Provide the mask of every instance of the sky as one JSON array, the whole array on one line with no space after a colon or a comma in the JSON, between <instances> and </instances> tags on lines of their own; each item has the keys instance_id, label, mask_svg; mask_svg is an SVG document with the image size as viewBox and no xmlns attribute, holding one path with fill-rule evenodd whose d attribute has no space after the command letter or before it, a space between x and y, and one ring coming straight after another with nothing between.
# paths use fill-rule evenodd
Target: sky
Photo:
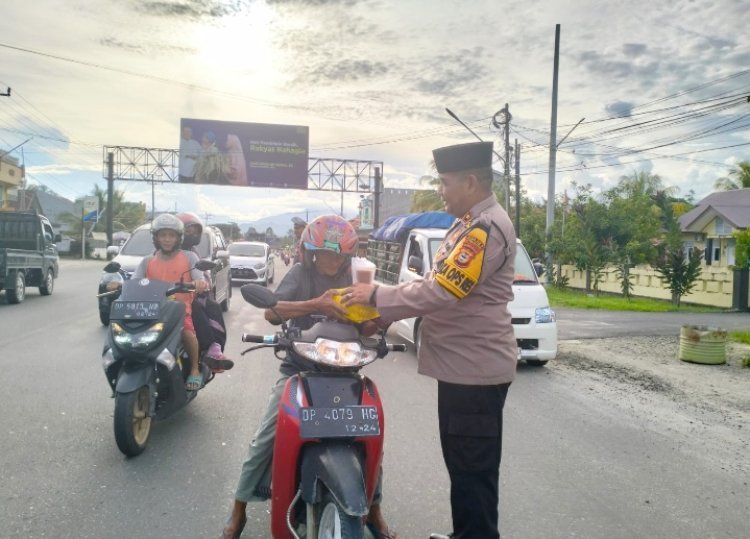
<instances>
[{"instance_id":1,"label":"sky","mask_svg":"<svg viewBox=\"0 0 750 539\"><path fill-rule=\"evenodd\" d=\"M384 187L429 188L422 177L431 173L432 148L482 139L495 141L495 151L503 155L504 135L493 123L507 103L511 115L509 140L519 142L521 183L529 197L544 201L548 194L555 25L561 26L554 193L573 192L573 184L591 184L595 191L610 189L624 176L643 171L661 176L664 185L699 200L740 160L750 160L750 49L746 0L568 0L525 0L235 0L4 0L0 22L0 94L11 88L11 96L0 96L0 149L25 162L28 182L42 184L70 200L92 193L95 184L106 189L102 164L105 145L178 149L180 118L310 126L310 158L383 161ZM163 183L153 187L156 210L194 211L214 222L247 222L282 213L306 215L344 211L346 218L356 215L359 195L329 192ZM126 200L151 204L152 184L144 182L116 181ZM446 107L457 115L468 129L446 113Z\"/></svg>"}]
</instances>

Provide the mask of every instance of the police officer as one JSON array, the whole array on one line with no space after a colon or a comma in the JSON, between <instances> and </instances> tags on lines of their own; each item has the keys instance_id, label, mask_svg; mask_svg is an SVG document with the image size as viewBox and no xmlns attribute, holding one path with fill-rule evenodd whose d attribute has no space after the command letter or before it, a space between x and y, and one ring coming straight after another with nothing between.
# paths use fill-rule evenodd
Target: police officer
<instances>
[{"instance_id":1,"label":"police officer","mask_svg":"<svg viewBox=\"0 0 750 539\"><path fill-rule=\"evenodd\" d=\"M502 412L506 396L516 370L517 348L507 304L514 298L512 289L516 240L513 226L506 212L498 203L492 191L492 142L479 142L445 147L432 151L440 181L439 192L446 210L457 218L435 255L433 272L424 279L395 286L357 284L347 289L345 304L368 303L377 307L383 323L416 316L422 317L422 334L419 352L419 372L438 380L438 413L441 448L450 479L453 532L448 535L432 534L431 539L499 539L498 524L499 469L502 443Z\"/></svg>"}]
</instances>

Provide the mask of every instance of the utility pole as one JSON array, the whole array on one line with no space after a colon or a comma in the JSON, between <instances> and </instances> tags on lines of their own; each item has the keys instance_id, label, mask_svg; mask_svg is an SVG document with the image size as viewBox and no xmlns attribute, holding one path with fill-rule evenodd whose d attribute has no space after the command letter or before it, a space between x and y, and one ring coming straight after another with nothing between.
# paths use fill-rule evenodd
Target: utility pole
<instances>
[{"instance_id":1,"label":"utility pole","mask_svg":"<svg viewBox=\"0 0 750 539\"><path fill-rule=\"evenodd\" d=\"M560 30L560 24L556 24L553 78L551 122L549 152L548 195L547 201L546 224L545 232L546 244L545 260L546 266L546 280L547 284L552 284L552 254L549 247L552 235L552 229L554 222L555 186L556 153L557 145L557 108L558 86L559 56Z\"/></svg>"},{"instance_id":2,"label":"utility pole","mask_svg":"<svg viewBox=\"0 0 750 539\"><path fill-rule=\"evenodd\" d=\"M107 246L113 245L113 220L114 218L113 214L114 170L114 154L110 151L107 155L107 206L106 210L107 216Z\"/></svg>"},{"instance_id":3,"label":"utility pole","mask_svg":"<svg viewBox=\"0 0 750 539\"><path fill-rule=\"evenodd\" d=\"M505 150L504 168L505 186L505 204L506 210L510 210L510 155L509 132L509 127L511 116L509 110L509 106L506 102L504 110L505 116L504 126Z\"/></svg>"},{"instance_id":4,"label":"utility pole","mask_svg":"<svg viewBox=\"0 0 750 539\"><path fill-rule=\"evenodd\" d=\"M516 238L520 237L521 231L520 219L521 205L520 178L520 146L517 139L515 139L515 156L514 160L515 166L515 226Z\"/></svg>"}]
</instances>

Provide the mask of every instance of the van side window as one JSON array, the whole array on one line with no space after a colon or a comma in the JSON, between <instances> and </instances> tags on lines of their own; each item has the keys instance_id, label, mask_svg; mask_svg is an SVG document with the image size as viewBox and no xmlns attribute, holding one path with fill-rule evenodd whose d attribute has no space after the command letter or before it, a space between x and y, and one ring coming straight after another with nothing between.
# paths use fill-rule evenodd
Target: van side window
<instances>
[{"instance_id":1,"label":"van side window","mask_svg":"<svg viewBox=\"0 0 750 539\"><path fill-rule=\"evenodd\" d=\"M412 236L409 241L409 247L407 256L409 257L414 256L423 261L423 255L422 250L416 238ZM418 271L417 273L423 276L423 271Z\"/></svg>"}]
</instances>

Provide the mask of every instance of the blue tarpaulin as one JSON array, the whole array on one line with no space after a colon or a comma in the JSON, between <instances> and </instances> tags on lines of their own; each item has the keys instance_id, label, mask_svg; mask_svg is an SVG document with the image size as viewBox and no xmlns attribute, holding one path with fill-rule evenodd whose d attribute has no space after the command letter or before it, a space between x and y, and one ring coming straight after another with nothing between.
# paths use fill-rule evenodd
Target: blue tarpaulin
<instances>
[{"instance_id":1,"label":"blue tarpaulin","mask_svg":"<svg viewBox=\"0 0 750 539\"><path fill-rule=\"evenodd\" d=\"M428 212L393 216L387 219L382 226L373 232L373 238L377 240L396 241L401 242L405 241L409 231L415 228L434 228L447 229L454 223L455 217L445 212L434 211Z\"/></svg>"}]
</instances>

